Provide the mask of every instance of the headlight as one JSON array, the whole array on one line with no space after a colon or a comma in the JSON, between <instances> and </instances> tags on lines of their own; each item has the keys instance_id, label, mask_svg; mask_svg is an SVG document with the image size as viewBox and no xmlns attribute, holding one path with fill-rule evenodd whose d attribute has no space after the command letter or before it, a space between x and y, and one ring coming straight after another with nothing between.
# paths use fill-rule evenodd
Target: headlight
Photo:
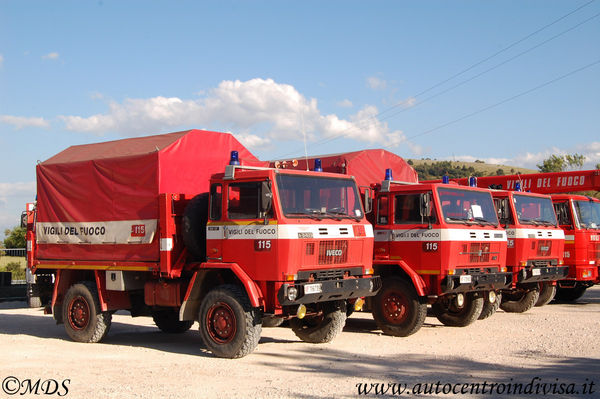
<instances>
[{"instance_id":1,"label":"headlight","mask_svg":"<svg viewBox=\"0 0 600 399\"><path fill-rule=\"evenodd\" d=\"M297 297L298 291L296 287L289 287L287 291L287 299L290 301L295 301Z\"/></svg>"}]
</instances>

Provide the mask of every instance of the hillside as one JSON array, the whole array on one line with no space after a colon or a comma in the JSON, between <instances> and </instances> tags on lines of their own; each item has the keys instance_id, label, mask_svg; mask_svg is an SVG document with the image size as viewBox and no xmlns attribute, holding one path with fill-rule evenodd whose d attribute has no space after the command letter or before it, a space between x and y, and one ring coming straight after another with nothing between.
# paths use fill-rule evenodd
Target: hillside
<instances>
[{"instance_id":1,"label":"hillside","mask_svg":"<svg viewBox=\"0 0 600 399\"><path fill-rule=\"evenodd\" d=\"M483 162L442 161L426 159L406 159L417 170L420 180L440 179L446 172L451 178L466 177L473 175L476 176L505 175L519 173L537 173L537 170L504 165L487 164Z\"/></svg>"}]
</instances>

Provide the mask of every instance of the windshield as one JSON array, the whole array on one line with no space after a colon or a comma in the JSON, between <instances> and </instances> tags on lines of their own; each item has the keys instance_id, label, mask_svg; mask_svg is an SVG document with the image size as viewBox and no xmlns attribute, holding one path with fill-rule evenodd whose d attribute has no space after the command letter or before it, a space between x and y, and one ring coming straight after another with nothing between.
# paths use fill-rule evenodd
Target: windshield
<instances>
[{"instance_id":1,"label":"windshield","mask_svg":"<svg viewBox=\"0 0 600 399\"><path fill-rule=\"evenodd\" d=\"M596 229L600 228L600 202L588 201L574 201L575 210L580 223L581 228Z\"/></svg>"},{"instance_id":2,"label":"windshield","mask_svg":"<svg viewBox=\"0 0 600 399\"><path fill-rule=\"evenodd\" d=\"M446 222L455 223L490 225L498 225L498 220L490 193L472 190L455 189L438 187L438 193L442 209L443 218Z\"/></svg>"},{"instance_id":3,"label":"windshield","mask_svg":"<svg viewBox=\"0 0 600 399\"><path fill-rule=\"evenodd\" d=\"M319 219L328 218L339 219L350 218L359 220L363 217L363 213L359 195L354 180L349 179L309 176L278 174L276 180L280 200L283 212L286 217L303 217Z\"/></svg>"},{"instance_id":4,"label":"windshield","mask_svg":"<svg viewBox=\"0 0 600 399\"><path fill-rule=\"evenodd\" d=\"M521 224L538 225L556 225L556 218L551 199L524 195L514 194L513 198L515 209L518 219Z\"/></svg>"}]
</instances>

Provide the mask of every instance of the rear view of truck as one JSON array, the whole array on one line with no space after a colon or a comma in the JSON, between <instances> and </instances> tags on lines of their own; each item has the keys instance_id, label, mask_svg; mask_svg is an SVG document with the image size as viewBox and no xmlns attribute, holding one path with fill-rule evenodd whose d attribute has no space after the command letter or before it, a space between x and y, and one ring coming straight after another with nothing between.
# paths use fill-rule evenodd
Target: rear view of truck
<instances>
[{"instance_id":1,"label":"rear view of truck","mask_svg":"<svg viewBox=\"0 0 600 399\"><path fill-rule=\"evenodd\" d=\"M313 172L281 171L266 167L229 134L203 131L187 131L168 134L71 147L37 166L38 198L28 226L28 257L31 275L53 275L52 302L47 308L74 341L98 342L108 333L114 311L122 309L130 311L133 316L152 316L157 326L166 333L185 333L197 320L205 346L218 357L236 358L251 353L259 342L263 318L289 319L295 333L304 341L318 343L331 341L343 329L348 301L361 305L357 298L374 295L379 287L379 279L372 276L373 232L365 218L355 181L348 177Z\"/></svg>"}]
</instances>

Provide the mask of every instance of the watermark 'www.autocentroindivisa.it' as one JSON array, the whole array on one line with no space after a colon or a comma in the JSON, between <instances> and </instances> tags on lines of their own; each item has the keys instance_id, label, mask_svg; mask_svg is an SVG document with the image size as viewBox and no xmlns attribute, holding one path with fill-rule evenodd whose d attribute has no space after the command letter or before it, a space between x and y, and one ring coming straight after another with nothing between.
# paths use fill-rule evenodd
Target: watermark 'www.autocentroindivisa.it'
<instances>
[{"instance_id":1,"label":"watermark 'www.autocentroindivisa.it'","mask_svg":"<svg viewBox=\"0 0 600 399\"><path fill-rule=\"evenodd\" d=\"M20 379L13 376L8 376L2 380L2 392L8 395L36 395L51 396L55 395L61 397L66 396L69 392L70 379L59 380L53 379L36 379L26 378Z\"/></svg>"},{"instance_id":2,"label":"watermark 'www.autocentroindivisa.it'","mask_svg":"<svg viewBox=\"0 0 600 399\"><path fill-rule=\"evenodd\" d=\"M525 383L515 382L512 377L509 382L494 382L446 383L440 381L423 383L416 383L411 386L405 383L357 383L356 386L358 395L366 396L370 395L377 396L426 395L488 395L496 397L500 396L523 395L592 395L597 392L594 387L595 382L586 378L584 383L562 382L556 377L553 382L545 382L539 377L534 377Z\"/></svg>"}]
</instances>

